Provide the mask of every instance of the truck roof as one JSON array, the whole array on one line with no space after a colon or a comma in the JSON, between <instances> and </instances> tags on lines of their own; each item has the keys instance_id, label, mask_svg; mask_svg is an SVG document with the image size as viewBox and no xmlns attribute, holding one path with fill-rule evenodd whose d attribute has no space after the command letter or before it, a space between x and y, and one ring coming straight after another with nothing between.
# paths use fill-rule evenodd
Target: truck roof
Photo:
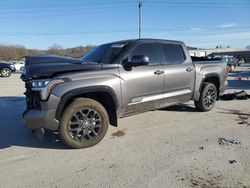
<instances>
[{"instance_id":1,"label":"truck roof","mask_svg":"<svg viewBox=\"0 0 250 188\"><path fill-rule=\"evenodd\" d=\"M140 42L149 42L147 41L154 42L162 42L166 43L179 44L185 44L181 41L172 40L160 39L144 38L140 38L142 39L131 39L127 40L115 41L111 43L127 43L138 42L142 41Z\"/></svg>"}]
</instances>

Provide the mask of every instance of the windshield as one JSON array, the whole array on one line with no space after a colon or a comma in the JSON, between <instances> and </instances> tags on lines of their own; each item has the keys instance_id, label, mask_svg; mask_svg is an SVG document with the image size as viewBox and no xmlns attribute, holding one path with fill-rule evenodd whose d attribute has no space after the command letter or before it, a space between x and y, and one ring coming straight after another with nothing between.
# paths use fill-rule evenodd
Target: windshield
<instances>
[{"instance_id":1,"label":"windshield","mask_svg":"<svg viewBox=\"0 0 250 188\"><path fill-rule=\"evenodd\" d=\"M122 50L126 44L116 43L111 43L107 44L101 45L97 47L82 57L81 60L84 62L95 62L105 64L110 64L115 60Z\"/></svg>"}]
</instances>

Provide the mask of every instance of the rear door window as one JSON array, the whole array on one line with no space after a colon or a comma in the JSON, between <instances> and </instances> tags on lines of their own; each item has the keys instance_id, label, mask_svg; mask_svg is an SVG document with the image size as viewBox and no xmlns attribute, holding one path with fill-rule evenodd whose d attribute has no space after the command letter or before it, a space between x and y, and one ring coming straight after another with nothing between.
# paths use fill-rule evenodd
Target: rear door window
<instances>
[{"instance_id":1,"label":"rear door window","mask_svg":"<svg viewBox=\"0 0 250 188\"><path fill-rule=\"evenodd\" d=\"M162 47L165 59L164 64L179 64L185 61L186 59L182 46L177 44L162 44Z\"/></svg>"}]
</instances>

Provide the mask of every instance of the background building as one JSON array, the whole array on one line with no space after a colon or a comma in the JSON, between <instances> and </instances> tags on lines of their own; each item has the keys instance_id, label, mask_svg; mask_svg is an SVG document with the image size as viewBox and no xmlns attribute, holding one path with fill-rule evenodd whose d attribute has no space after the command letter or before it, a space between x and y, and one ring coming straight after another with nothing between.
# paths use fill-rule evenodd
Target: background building
<instances>
[{"instance_id":1,"label":"background building","mask_svg":"<svg viewBox=\"0 0 250 188\"><path fill-rule=\"evenodd\" d=\"M211 49L204 49L189 47L189 52L191 56L199 57L212 56L226 56L224 55L234 56L235 58L242 59L242 58L248 61L250 60L250 50L243 49L237 48L225 47L227 48L219 47Z\"/></svg>"}]
</instances>

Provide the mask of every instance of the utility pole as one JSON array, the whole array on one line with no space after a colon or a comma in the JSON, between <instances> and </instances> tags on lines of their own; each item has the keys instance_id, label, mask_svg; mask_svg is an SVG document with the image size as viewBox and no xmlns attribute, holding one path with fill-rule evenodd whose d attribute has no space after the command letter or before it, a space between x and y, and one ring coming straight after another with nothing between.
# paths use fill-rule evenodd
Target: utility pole
<instances>
[{"instance_id":1,"label":"utility pole","mask_svg":"<svg viewBox=\"0 0 250 188\"><path fill-rule=\"evenodd\" d=\"M142 24L142 0L139 0L139 38L141 38Z\"/></svg>"}]
</instances>

